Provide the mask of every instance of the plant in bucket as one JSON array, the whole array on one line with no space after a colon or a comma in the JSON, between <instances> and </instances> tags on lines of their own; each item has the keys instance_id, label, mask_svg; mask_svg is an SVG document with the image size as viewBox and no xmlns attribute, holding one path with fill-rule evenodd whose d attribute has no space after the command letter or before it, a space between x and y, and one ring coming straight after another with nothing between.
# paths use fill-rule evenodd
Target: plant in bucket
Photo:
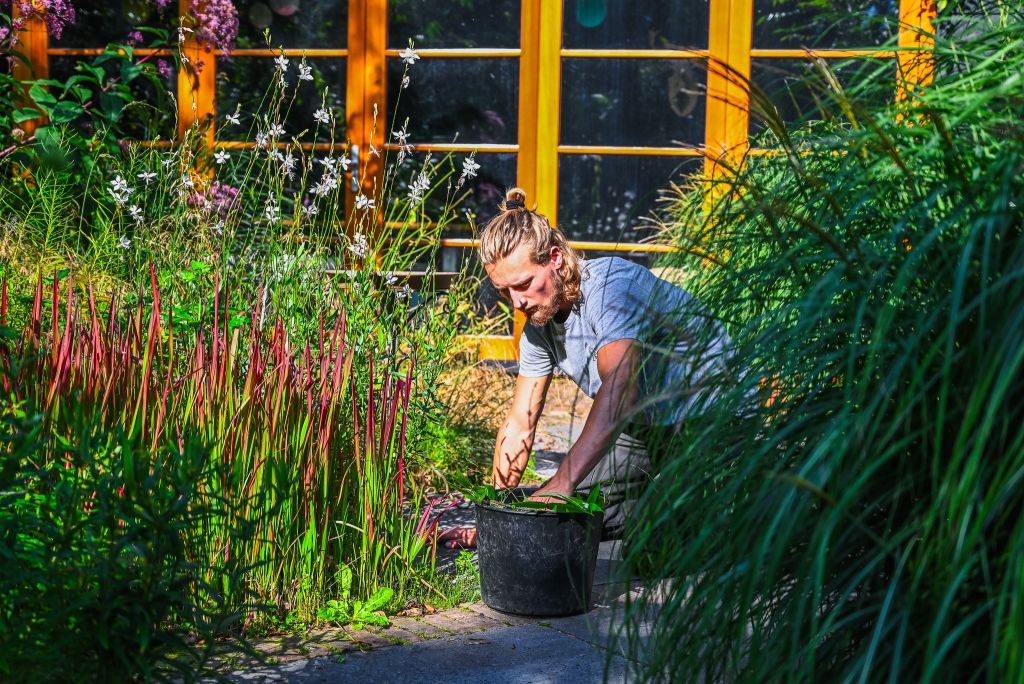
<instances>
[{"instance_id":1,"label":"plant in bucket","mask_svg":"<svg viewBox=\"0 0 1024 684\"><path fill-rule=\"evenodd\" d=\"M478 557L482 600L490 607L503 612L534 616L563 616L586 612L589 608L604 515L600 488L594 487L585 499L577 496L565 497L558 503L547 503L528 500L538 487L495 490L493 486L477 487L468 497L476 503Z\"/></svg>"}]
</instances>

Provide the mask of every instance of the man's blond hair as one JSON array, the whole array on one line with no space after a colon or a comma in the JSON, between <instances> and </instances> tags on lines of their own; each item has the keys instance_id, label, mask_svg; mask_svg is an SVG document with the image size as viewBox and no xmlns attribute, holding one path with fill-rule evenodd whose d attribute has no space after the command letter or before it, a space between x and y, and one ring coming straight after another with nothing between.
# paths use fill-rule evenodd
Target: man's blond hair
<instances>
[{"instance_id":1,"label":"man's blond hair","mask_svg":"<svg viewBox=\"0 0 1024 684\"><path fill-rule=\"evenodd\" d=\"M571 305L577 304L581 296L581 255L570 246L564 234L557 228L552 226L546 217L531 210L526 205L526 192L515 186L506 192L505 200L499 204L501 212L487 223L481 232L478 251L483 264L487 266L507 257L522 244L528 244L533 262L542 265L549 262L551 246L558 246L563 254L563 262L557 273L561 279L562 297Z\"/></svg>"}]
</instances>

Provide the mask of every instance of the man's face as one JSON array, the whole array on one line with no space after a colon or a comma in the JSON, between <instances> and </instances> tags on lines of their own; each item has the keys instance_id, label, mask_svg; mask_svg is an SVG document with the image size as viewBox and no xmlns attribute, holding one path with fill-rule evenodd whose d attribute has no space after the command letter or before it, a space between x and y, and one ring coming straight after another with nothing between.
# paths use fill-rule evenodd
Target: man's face
<instances>
[{"instance_id":1,"label":"man's face","mask_svg":"<svg viewBox=\"0 0 1024 684\"><path fill-rule=\"evenodd\" d=\"M495 288L510 299L515 308L525 313L530 323L535 326L542 326L552 319L558 313L568 308L562 296L562 281L557 272L562 263L562 254L560 248L556 246L551 247L550 256L547 264L539 264L533 261L530 248L525 244L521 244L505 258L486 266L485 270Z\"/></svg>"}]
</instances>

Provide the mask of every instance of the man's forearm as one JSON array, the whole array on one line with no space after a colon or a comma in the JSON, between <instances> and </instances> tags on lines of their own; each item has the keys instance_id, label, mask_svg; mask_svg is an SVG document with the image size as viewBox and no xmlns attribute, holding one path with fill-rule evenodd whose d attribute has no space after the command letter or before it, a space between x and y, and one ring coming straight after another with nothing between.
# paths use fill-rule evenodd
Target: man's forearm
<instances>
[{"instance_id":1,"label":"man's forearm","mask_svg":"<svg viewBox=\"0 0 1024 684\"><path fill-rule=\"evenodd\" d=\"M593 469L609 449L616 435L620 419L622 404L620 397L615 397L611 387L601 386L580 435L569 451L559 468L558 477L562 477L571 489L579 485Z\"/></svg>"},{"instance_id":2,"label":"man's forearm","mask_svg":"<svg viewBox=\"0 0 1024 684\"><path fill-rule=\"evenodd\" d=\"M506 420L498 430L494 455L492 475L495 486L500 487L514 487L518 485L526 468L534 438L534 431L511 420Z\"/></svg>"}]
</instances>

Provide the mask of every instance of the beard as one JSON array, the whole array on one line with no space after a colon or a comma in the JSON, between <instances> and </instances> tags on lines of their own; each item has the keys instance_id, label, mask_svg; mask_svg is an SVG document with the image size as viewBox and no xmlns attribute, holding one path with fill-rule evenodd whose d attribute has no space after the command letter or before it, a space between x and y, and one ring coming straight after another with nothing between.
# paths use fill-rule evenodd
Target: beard
<instances>
[{"instance_id":1,"label":"beard","mask_svg":"<svg viewBox=\"0 0 1024 684\"><path fill-rule=\"evenodd\" d=\"M560 275L556 272L553 277L555 292L550 303L538 305L528 318L528 322L535 327L542 327L552 320L560 311L560 307L564 302L564 282Z\"/></svg>"}]
</instances>

